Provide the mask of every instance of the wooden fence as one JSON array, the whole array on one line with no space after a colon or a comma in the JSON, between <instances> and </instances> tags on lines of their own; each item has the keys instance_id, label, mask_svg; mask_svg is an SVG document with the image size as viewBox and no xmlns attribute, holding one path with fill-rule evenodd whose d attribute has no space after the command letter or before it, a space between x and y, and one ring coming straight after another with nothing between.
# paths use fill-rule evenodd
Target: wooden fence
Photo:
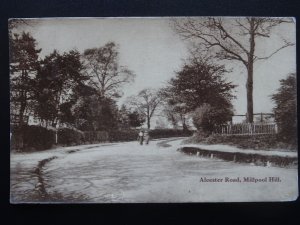
<instances>
[{"instance_id":1,"label":"wooden fence","mask_svg":"<svg viewBox=\"0 0 300 225\"><path fill-rule=\"evenodd\" d=\"M276 134L278 131L277 124L275 123L256 123L258 124L252 123L254 124L248 123L242 123L238 124L222 125L221 125L215 128L214 134L225 135L253 135L272 134Z\"/></svg>"}]
</instances>

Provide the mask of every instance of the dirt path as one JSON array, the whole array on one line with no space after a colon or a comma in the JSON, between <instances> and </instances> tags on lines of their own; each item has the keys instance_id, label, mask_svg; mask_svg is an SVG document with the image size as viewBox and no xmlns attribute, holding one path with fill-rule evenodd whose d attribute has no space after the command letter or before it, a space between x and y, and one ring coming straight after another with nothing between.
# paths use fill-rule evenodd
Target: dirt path
<instances>
[{"instance_id":1,"label":"dirt path","mask_svg":"<svg viewBox=\"0 0 300 225\"><path fill-rule=\"evenodd\" d=\"M55 201L64 202L96 202L100 203L119 202L204 202L227 201L281 201L294 199L297 195L297 169L270 168L237 164L216 159L211 159L189 156L178 151L182 140L171 139L160 141L153 141L148 145L141 146L134 142L120 143L107 146L94 146L87 148L75 147L51 153L44 152L12 156L12 199L18 202L32 200L33 187L36 181L34 177L15 172L20 168L23 171L28 171L36 166L40 160L54 156L58 157L44 165L42 172L46 191ZM259 178L270 177L281 177L281 182L270 183L200 182L200 178L224 178L245 177L255 177ZM26 194L22 194L21 190L27 190ZM35 200L41 202L41 198Z\"/></svg>"}]
</instances>

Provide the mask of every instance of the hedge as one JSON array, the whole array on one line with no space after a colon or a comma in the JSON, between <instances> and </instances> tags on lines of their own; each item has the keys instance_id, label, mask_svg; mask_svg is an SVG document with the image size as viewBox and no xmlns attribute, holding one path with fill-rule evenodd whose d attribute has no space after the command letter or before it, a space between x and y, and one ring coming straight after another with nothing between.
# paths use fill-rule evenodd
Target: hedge
<instances>
[{"instance_id":1,"label":"hedge","mask_svg":"<svg viewBox=\"0 0 300 225\"><path fill-rule=\"evenodd\" d=\"M20 130L14 129L11 141L11 149L32 150L42 150L51 148L55 141L55 132L39 126L25 126Z\"/></svg>"},{"instance_id":2,"label":"hedge","mask_svg":"<svg viewBox=\"0 0 300 225\"><path fill-rule=\"evenodd\" d=\"M171 129L156 129L154 130L150 130L149 134L151 139L161 138L178 137L183 137L190 136L194 133L193 132L188 130L184 131L185 130Z\"/></svg>"},{"instance_id":3,"label":"hedge","mask_svg":"<svg viewBox=\"0 0 300 225\"><path fill-rule=\"evenodd\" d=\"M136 130L116 130L114 131L110 131L109 134L109 140L110 142L125 141L132 141L137 140L138 135L138 131Z\"/></svg>"},{"instance_id":4,"label":"hedge","mask_svg":"<svg viewBox=\"0 0 300 225\"><path fill-rule=\"evenodd\" d=\"M104 142L133 141L137 140L138 134L139 131L130 129L126 130L100 131L93 131L83 132L78 130L67 128L60 128L57 133L57 137L58 145L67 146L78 145L82 144L99 143ZM54 130L50 130L40 126L24 126L21 130L14 128L12 128L13 135L11 141L11 149L16 150L28 151L39 150L43 150L48 149L55 145L56 137L56 133ZM187 131L170 129L158 129L154 130L150 130L149 134L151 139L174 137L187 136L193 135L191 131Z\"/></svg>"},{"instance_id":5,"label":"hedge","mask_svg":"<svg viewBox=\"0 0 300 225\"><path fill-rule=\"evenodd\" d=\"M58 144L61 145L66 146L83 144L85 140L84 139L84 134L83 132L68 128L60 128L58 131Z\"/></svg>"}]
</instances>

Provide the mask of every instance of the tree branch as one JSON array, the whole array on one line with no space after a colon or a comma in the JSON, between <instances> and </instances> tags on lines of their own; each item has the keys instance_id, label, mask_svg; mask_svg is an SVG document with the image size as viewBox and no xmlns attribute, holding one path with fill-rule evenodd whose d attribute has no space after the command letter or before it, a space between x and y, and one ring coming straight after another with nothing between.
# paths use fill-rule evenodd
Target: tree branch
<instances>
[{"instance_id":1,"label":"tree branch","mask_svg":"<svg viewBox=\"0 0 300 225\"><path fill-rule=\"evenodd\" d=\"M286 42L286 44L282 46L273 52L269 55L264 57L259 57L255 56L255 60L257 61L258 60L265 60L270 58L277 53L283 49L290 46L294 46L295 45L294 43Z\"/></svg>"}]
</instances>

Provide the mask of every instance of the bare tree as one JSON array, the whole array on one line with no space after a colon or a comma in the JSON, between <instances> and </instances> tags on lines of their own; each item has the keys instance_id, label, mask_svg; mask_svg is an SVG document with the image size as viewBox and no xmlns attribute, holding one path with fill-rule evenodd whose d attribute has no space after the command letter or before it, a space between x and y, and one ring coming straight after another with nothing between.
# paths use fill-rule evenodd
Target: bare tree
<instances>
[{"instance_id":1,"label":"bare tree","mask_svg":"<svg viewBox=\"0 0 300 225\"><path fill-rule=\"evenodd\" d=\"M253 73L254 63L259 60L263 60L268 59L283 49L294 44L282 38L282 43L272 52L263 56L256 55L256 44L264 38L270 38L273 29L282 23L292 23L292 19L272 18L256 18L252 17L244 18L234 18L230 19L226 18L211 18L195 18L177 19L173 20L173 24L176 31L179 35L185 39L189 39L197 43L198 48L202 51L210 52L215 57L220 60L234 60L242 63L246 67L247 73L247 82L246 86L247 90L247 121L251 123L253 122Z\"/></svg>"},{"instance_id":2,"label":"bare tree","mask_svg":"<svg viewBox=\"0 0 300 225\"><path fill-rule=\"evenodd\" d=\"M153 117L154 113L161 101L161 99L157 91L153 89L145 89L141 91L140 91L138 95L129 97L129 98L128 102L131 107L136 109L138 112L146 117L147 125L148 129L150 129L151 119Z\"/></svg>"},{"instance_id":3,"label":"bare tree","mask_svg":"<svg viewBox=\"0 0 300 225\"><path fill-rule=\"evenodd\" d=\"M119 54L117 46L114 42L108 42L104 47L88 49L84 51L84 60L85 64L86 72L91 78L90 83L95 89L99 91L99 95L107 97L121 97L120 88L121 86L132 81L133 81L135 75L129 69L124 66L119 66Z\"/></svg>"}]
</instances>

